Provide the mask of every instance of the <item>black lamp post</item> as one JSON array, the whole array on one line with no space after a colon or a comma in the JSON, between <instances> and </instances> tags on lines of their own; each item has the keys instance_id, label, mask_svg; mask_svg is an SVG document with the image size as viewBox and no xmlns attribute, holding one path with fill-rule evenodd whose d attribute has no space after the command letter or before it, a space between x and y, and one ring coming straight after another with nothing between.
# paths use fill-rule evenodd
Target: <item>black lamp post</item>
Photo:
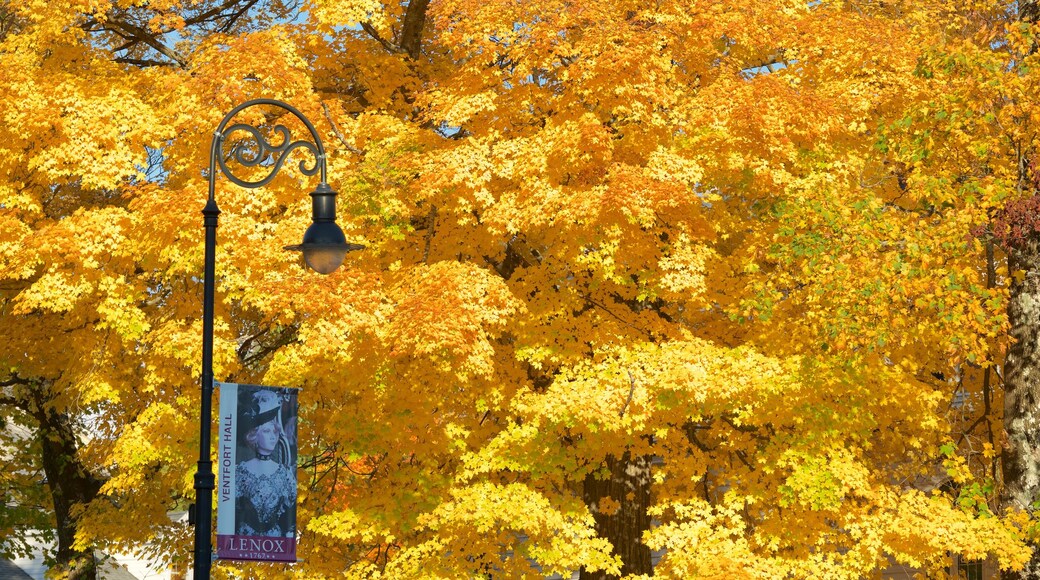
<instances>
[{"instance_id":1,"label":"black lamp post","mask_svg":"<svg viewBox=\"0 0 1040 580\"><path fill-rule=\"evenodd\" d=\"M194 480L196 493L194 521L194 578L209 579L212 561L212 497L215 481L211 458L211 413L214 379L212 367L213 350L216 230L220 212L214 198L217 165L231 182L246 188L258 188L272 181L291 151L302 148L314 156L314 164L308 167L306 160L299 162L300 172L311 177L320 170L320 183L311 194L313 207L313 222L304 235L302 243L285 249L301 251L307 264L318 273L329 274L341 265L347 252L362 249L361 245L347 243L344 234L335 221L335 192L327 183L326 159L323 144L314 126L295 108L281 101L269 99L257 99L243 103L229 112L215 130L210 153L208 200L203 210L205 234L203 326L200 428L200 455ZM279 124L272 128L282 142L277 145L267 142L258 128L244 124L227 125L241 111L254 105L266 105L278 107L297 117L307 128L313 141L292 141L289 129ZM246 181L235 176L228 168L222 152L225 139L237 130L247 133L251 138L235 145L229 157L246 167L271 166L270 174L257 181Z\"/></svg>"}]
</instances>

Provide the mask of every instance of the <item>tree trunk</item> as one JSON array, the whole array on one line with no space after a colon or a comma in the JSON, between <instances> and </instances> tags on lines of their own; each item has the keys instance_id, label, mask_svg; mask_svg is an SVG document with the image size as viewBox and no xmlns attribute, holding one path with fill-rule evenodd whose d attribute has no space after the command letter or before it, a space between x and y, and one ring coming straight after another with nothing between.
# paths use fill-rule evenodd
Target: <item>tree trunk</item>
<instances>
[{"instance_id":1,"label":"tree trunk","mask_svg":"<svg viewBox=\"0 0 1040 580\"><path fill-rule=\"evenodd\" d=\"M1005 509L1028 510L1040 497L1040 349L1038 343L1040 332L1040 235L1034 232L1030 238L1009 248L1009 268L1012 273L1008 309L1011 342L1005 364L1004 426L1007 439L1002 451L1003 484L1001 501ZM1040 580L1040 550L1034 550L1033 557L1021 573L1009 573L1005 577Z\"/></svg>"},{"instance_id":2,"label":"tree trunk","mask_svg":"<svg viewBox=\"0 0 1040 580\"><path fill-rule=\"evenodd\" d=\"M84 468L77 455L77 440L68 415L56 412L49 404L42 392L36 391L32 414L38 423L37 438L41 446L43 468L53 501L58 545L56 558L58 570L71 580L97 580L97 570L93 550L80 551L74 548L77 523L71 512L77 505L86 504L93 500L99 492L101 483Z\"/></svg>"},{"instance_id":3,"label":"tree trunk","mask_svg":"<svg viewBox=\"0 0 1040 580\"><path fill-rule=\"evenodd\" d=\"M598 479L591 474L585 478L583 486L583 499L594 516L598 535L612 543L615 554L622 558L621 576L637 574L653 575L650 549L642 541L642 534L649 529L651 520L647 512L650 501L651 469L651 456L641 456L632 458L629 452L625 452L621 459L609 454L605 462L609 472L609 479ZM580 575L581 580L618 578L599 571L589 571L582 569Z\"/></svg>"},{"instance_id":4,"label":"tree trunk","mask_svg":"<svg viewBox=\"0 0 1040 580\"><path fill-rule=\"evenodd\" d=\"M1040 498L1040 365L1038 339L1040 332L1040 227L1034 210L1018 216L1019 225L1026 233L1023 240L1011 240L1006 243L1010 276L1009 301L1007 309L1011 340L1005 363L1004 398L1004 427L1006 438L1001 455L1003 482L1000 499L1003 509L1029 510ZM1010 580L1040 580L1040 551L1035 544L1032 556L1021 572L1006 572L1002 577ZM1040 185L1040 178L1024 153L1019 154L1019 192ZM1036 0L1023 0L1018 4L1020 20L1034 24L1040 21L1040 3ZM1034 54L1040 47L1035 39L1028 53Z\"/></svg>"}]
</instances>

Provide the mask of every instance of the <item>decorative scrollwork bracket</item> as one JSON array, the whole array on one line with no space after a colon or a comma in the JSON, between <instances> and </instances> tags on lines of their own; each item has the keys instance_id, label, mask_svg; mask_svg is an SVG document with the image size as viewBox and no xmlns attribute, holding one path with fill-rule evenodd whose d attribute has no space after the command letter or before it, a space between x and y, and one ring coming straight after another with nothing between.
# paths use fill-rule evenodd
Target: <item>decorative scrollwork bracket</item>
<instances>
[{"instance_id":1,"label":"decorative scrollwork bracket","mask_svg":"<svg viewBox=\"0 0 1040 580\"><path fill-rule=\"evenodd\" d=\"M253 188L264 186L273 180L290 154L297 149L303 149L311 154L313 162L308 165L308 159L301 160L298 167L304 175L312 176L319 172L321 183L325 184L327 180L326 159L323 144L314 126L300 111L284 102L272 99L255 99L241 104L230 111L215 130L211 149L209 181L209 201L214 201L216 169L218 165L223 174L232 182L242 187ZM280 123L274 126L275 139L268 141L257 127L240 123L227 126L241 110L257 105L268 105L278 107L292 114L304 124L310 133L311 140L293 140L289 129ZM255 182L237 177L227 163L227 158L232 158L242 167L255 167L269 164L272 170L264 177ZM245 132L248 137L234 145L227 157L223 153L224 145L234 132Z\"/></svg>"}]
</instances>

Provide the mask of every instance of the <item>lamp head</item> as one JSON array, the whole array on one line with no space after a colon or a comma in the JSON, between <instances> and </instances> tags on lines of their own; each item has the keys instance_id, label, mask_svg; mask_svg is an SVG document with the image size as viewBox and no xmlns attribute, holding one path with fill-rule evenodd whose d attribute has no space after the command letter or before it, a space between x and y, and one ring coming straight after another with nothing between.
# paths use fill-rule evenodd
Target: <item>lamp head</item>
<instances>
[{"instance_id":1,"label":"lamp head","mask_svg":"<svg viewBox=\"0 0 1040 580\"><path fill-rule=\"evenodd\" d=\"M347 243L343 231L335 222L335 192L325 183L321 183L315 191L311 193L313 204L313 222L306 231L301 244L292 246L285 246L287 250L301 251L308 266L317 272L323 274L329 274L336 270L343 262L348 251L364 249L363 245Z\"/></svg>"}]
</instances>

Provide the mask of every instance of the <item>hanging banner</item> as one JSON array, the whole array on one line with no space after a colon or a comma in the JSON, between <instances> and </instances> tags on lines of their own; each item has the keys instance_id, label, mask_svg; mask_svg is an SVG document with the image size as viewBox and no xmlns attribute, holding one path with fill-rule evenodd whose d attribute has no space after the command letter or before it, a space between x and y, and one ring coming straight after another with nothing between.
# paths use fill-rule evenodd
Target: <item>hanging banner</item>
<instances>
[{"instance_id":1,"label":"hanging banner","mask_svg":"<svg viewBox=\"0 0 1040 580\"><path fill-rule=\"evenodd\" d=\"M220 389L218 453L219 475L215 492L218 499L217 516L217 557L222 559L296 562L297 440L297 390L285 388L217 382Z\"/></svg>"}]
</instances>

